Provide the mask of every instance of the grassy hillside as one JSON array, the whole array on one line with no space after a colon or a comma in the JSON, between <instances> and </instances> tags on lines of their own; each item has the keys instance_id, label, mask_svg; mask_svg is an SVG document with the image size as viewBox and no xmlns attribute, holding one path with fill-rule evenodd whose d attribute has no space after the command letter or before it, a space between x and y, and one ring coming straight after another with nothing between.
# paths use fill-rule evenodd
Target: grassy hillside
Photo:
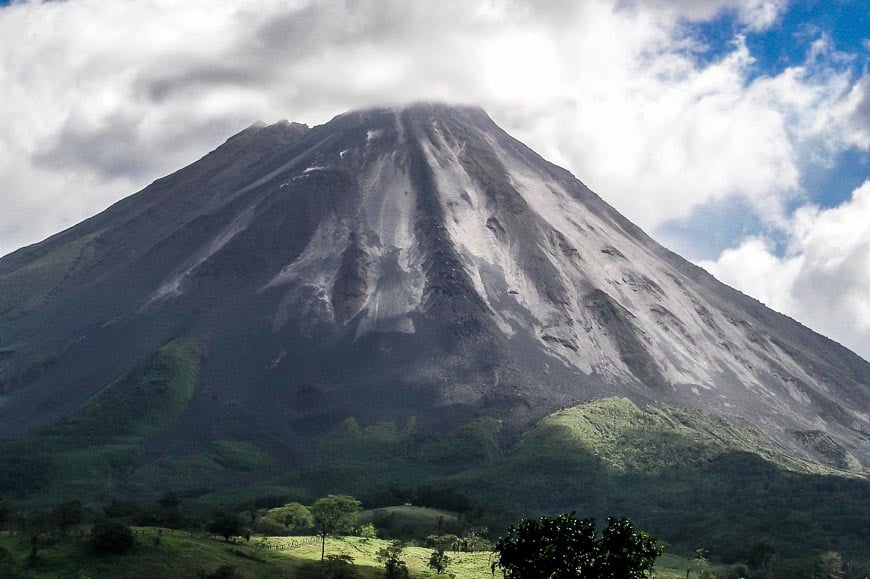
<instances>
[{"instance_id":1,"label":"grassy hillside","mask_svg":"<svg viewBox=\"0 0 870 579\"><path fill-rule=\"evenodd\" d=\"M518 449L519 453L534 456L542 454L592 453L614 472L661 473L683 468L694 468L707 463L725 452L740 452L751 453L777 465L796 472L830 474L835 471L796 456L785 448L773 442L754 426L735 422L695 409L684 407L649 407L642 410L626 398L606 398L558 412L545 418L523 437Z\"/></svg>"},{"instance_id":2,"label":"grassy hillside","mask_svg":"<svg viewBox=\"0 0 870 579\"><path fill-rule=\"evenodd\" d=\"M5 494L30 497L32 504L49 504L71 497L89 501L106 499L115 483L135 465L146 442L169 426L182 414L193 394L199 368L201 352L197 340L179 340L169 344L144 360L122 377L107 386L68 418L23 438L4 442L0 446L0 462L5 466L0 475L0 489Z\"/></svg>"},{"instance_id":3,"label":"grassy hillside","mask_svg":"<svg viewBox=\"0 0 870 579\"><path fill-rule=\"evenodd\" d=\"M253 537L250 543L227 543L197 534L190 536L184 533L162 530L157 542L156 529L139 529L136 547L132 553L121 555L94 553L83 539L75 538L63 540L42 549L37 563L30 565L25 561L30 548L21 536L0 536L0 549L5 549L10 555L10 568L20 579L38 579L63 577L100 579L129 578L191 579L202 571L210 573L223 565L234 566L239 578L291 578L308 579L315 577L320 555L320 543L313 537ZM356 570L363 579L383 577L383 567L377 560L377 551L388 545L388 541L355 537L327 539L327 553L352 556ZM449 553L451 560L448 571L458 579L490 579L490 553ZM414 578L432 578L439 577L426 567L432 550L411 546L405 549L403 557ZM660 579L682 579L691 561L667 554L661 560L656 573Z\"/></svg>"},{"instance_id":4,"label":"grassy hillside","mask_svg":"<svg viewBox=\"0 0 870 579\"><path fill-rule=\"evenodd\" d=\"M599 400L548 416L510 447L498 446L499 423L486 418L434 438L420 433L412 423L403 427L383 423L362 427L352 420L324 440L320 463L263 483L262 494L306 498L333 492L351 493L378 505L388 489L433 485L458 489L489 514L480 515L482 523L496 529L523 515L575 510L584 517L629 516L680 553L690 554L699 548L711 549L712 555L730 562L745 560L756 541L769 540L782 552L795 554L816 549L842 551L870 557L870 548L864 538L862 522L870 518L870 482L860 476L809 463L764 438L755 428L682 407L640 408L624 398ZM232 504L241 495L221 492L202 497L213 504ZM256 485L244 489L248 497L258 494Z\"/></svg>"}]
</instances>

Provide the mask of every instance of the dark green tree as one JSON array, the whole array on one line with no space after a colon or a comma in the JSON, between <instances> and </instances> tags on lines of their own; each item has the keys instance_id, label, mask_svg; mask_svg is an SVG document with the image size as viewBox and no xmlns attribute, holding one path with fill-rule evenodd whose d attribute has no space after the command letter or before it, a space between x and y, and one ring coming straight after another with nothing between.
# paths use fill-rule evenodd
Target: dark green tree
<instances>
[{"instance_id":1,"label":"dark green tree","mask_svg":"<svg viewBox=\"0 0 870 579\"><path fill-rule=\"evenodd\" d=\"M215 513L208 525L208 531L213 534L221 536L228 542L231 537L239 535L243 532L243 526L238 516L220 511Z\"/></svg>"},{"instance_id":2,"label":"dark green tree","mask_svg":"<svg viewBox=\"0 0 870 579\"><path fill-rule=\"evenodd\" d=\"M342 495L330 495L316 501L310 509L316 534L321 537L322 546L321 553L321 562L325 556L325 541L327 536L350 532L356 524L361 505L360 501L350 496Z\"/></svg>"},{"instance_id":3,"label":"dark green tree","mask_svg":"<svg viewBox=\"0 0 870 579\"><path fill-rule=\"evenodd\" d=\"M135 545L135 541L131 529L127 526L119 522L111 520L103 520L96 523L92 528L90 534L90 545L97 551L113 553L125 553L131 550Z\"/></svg>"},{"instance_id":4,"label":"dark green tree","mask_svg":"<svg viewBox=\"0 0 870 579\"><path fill-rule=\"evenodd\" d=\"M656 540L644 532L636 533L629 519L608 519L608 526L600 536L596 533L594 519L579 519L572 513L552 518L527 519L510 528L507 535L499 539L496 546L497 558L492 568L500 567L509 579L524 579L536 577L546 577L550 579L565 579L579 576L600 579L632 579L646 577L663 548L656 545Z\"/></svg>"},{"instance_id":5,"label":"dark green tree","mask_svg":"<svg viewBox=\"0 0 870 579\"><path fill-rule=\"evenodd\" d=\"M404 547L400 541L394 541L388 546L380 549L377 553L376 557L378 561L384 564L385 570L385 579L408 579L410 575L406 562L401 558Z\"/></svg>"}]
</instances>

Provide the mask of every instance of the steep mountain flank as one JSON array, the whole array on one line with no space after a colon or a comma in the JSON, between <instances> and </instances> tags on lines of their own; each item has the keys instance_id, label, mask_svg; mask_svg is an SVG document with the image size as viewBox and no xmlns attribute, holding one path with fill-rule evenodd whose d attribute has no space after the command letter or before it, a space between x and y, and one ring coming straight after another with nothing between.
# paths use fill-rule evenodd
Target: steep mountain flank
<instances>
[{"instance_id":1,"label":"steep mountain flank","mask_svg":"<svg viewBox=\"0 0 870 579\"><path fill-rule=\"evenodd\" d=\"M546 415L583 402L617 394L642 405L683 405L751 425L799 460L857 472L870 466L870 364L844 348L734 290L657 244L563 169L551 164L501 130L481 109L421 104L395 109L374 109L347 113L315 128L285 122L251 126L199 161L161 180L75 227L0 259L0 436L21 436L79 414L148 358L179 339L194 339L203 352L190 398L177 418L147 441L148 450L181 457L214 449L214 441L256 442L277 468L313 459L311 438L333 431L350 416L364 423L415 418L424 426L439 432L484 416L503 420L505 436L515 436Z\"/></svg>"}]
</instances>

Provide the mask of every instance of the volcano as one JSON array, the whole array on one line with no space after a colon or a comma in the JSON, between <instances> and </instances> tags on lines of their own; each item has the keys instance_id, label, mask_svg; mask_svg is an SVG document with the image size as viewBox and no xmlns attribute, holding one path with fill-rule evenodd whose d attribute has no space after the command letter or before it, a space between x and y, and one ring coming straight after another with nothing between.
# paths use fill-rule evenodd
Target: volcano
<instances>
[{"instance_id":1,"label":"volcano","mask_svg":"<svg viewBox=\"0 0 870 579\"><path fill-rule=\"evenodd\" d=\"M362 424L413 419L435 433L484 417L497 418L515 436L554 411L606 397L623 396L641 407L676 404L753 426L780 447L803 459L858 473L870 466L870 364L847 349L733 289L656 243L567 171L552 164L503 131L480 108L419 104L348 112L316 128L286 121L249 127L206 156L68 230L0 259L0 436L18 439L46 431L66 432L89 417L101 425L91 436L129 436L132 417L148 417L137 431L149 456L184 455L220 439L257 440L277 464L294 465L312 459L312 439L335 430L351 416Z\"/></svg>"}]
</instances>

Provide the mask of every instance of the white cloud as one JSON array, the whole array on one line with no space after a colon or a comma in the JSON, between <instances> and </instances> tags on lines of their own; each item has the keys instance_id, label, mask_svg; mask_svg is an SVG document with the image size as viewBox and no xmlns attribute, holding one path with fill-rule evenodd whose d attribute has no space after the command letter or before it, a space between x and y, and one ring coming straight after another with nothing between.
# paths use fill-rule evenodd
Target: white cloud
<instances>
[{"instance_id":1,"label":"white cloud","mask_svg":"<svg viewBox=\"0 0 870 579\"><path fill-rule=\"evenodd\" d=\"M870 360L870 224L870 180L854 191L850 200L837 207L823 210L809 205L800 208L791 219L789 226L789 246L785 256L778 256L768 240L757 238L746 239L739 247L727 250L715 261L701 262L702 266L721 280L756 297L768 305L805 323L814 329L839 341Z\"/></svg>"},{"instance_id":2,"label":"white cloud","mask_svg":"<svg viewBox=\"0 0 870 579\"><path fill-rule=\"evenodd\" d=\"M490 0L471 4L457 0L404 0L312 1L149 0L135 3L88 0L44 3L32 0L0 9L0 184L0 254L48 235L194 159L255 120L291 119L315 124L349 108L425 99L480 103L509 131L549 158L564 165L640 225L651 230L665 221L685 217L702 204L731 197L744 198L771 222L783 221L785 204L799 194L800 159L806 148L823 158L844 147L867 146L866 125L868 80L855 83L829 63L832 49L821 44L801 67L746 83L754 59L738 37L730 53L707 65L693 58L696 42L684 36L684 19L703 20L732 9L747 30L771 26L782 8L783 0L573 1Z\"/></svg>"},{"instance_id":3,"label":"white cloud","mask_svg":"<svg viewBox=\"0 0 870 579\"><path fill-rule=\"evenodd\" d=\"M759 30L767 28L774 23L785 4L785 0L744 0L740 1L728 0L640 0L639 4L661 11L669 11L676 15L695 20L707 20L726 10L734 11L742 23L752 30Z\"/></svg>"}]
</instances>

